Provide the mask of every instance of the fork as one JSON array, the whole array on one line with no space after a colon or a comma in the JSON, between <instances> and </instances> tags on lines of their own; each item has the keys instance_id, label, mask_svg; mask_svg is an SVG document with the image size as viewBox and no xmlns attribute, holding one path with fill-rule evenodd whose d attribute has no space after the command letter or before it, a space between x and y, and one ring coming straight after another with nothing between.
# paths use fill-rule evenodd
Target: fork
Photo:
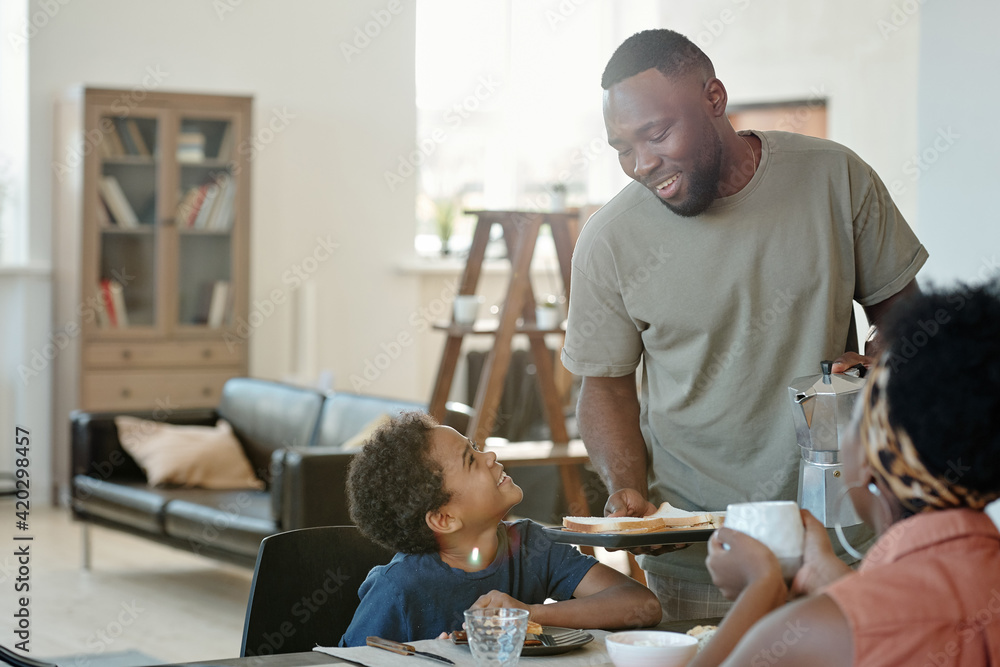
<instances>
[{"instance_id":1,"label":"fork","mask_svg":"<svg viewBox=\"0 0 1000 667\"><path fill-rule=\"evenodd\" d=\"M573 630L556 634L539 634L537 636L545 647L561 646L575 643L582 640L590 634L583 630Z\"/></svg>"}]
</instances>

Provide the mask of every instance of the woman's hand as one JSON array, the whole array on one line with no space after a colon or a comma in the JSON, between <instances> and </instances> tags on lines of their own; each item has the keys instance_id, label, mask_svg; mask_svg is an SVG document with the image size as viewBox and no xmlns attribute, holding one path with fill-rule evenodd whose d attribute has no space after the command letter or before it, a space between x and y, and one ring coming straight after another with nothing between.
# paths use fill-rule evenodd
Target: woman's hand
<instances>
[{"instance_id":1,"label":"woman's hand","mask_svg":"<svg viewBox=\"0 0 1000 667\"><path fill-rule=\"evenodd\" d=\"M812 595L824 586L851 572L851 568L841 561L835 554L826 529L808 510L800 510L805 530L803 550L803 564L796 574L791 585L792 596Z\"/></svg>"},{"instance_id":2,"label":"woman's hand","mask_svg":"<svg viewBox=\"0 0 1000 667\"><path fill-rule=\"evenodd\" d=\"M769 548L757 540L743 533L723 527L713 533L708 543L708 555L706 563L714 583L728 600L735 600L741 592L755 581L769 577L782 581L781 568L777 559Z\"/></svg>"}]
</instances>

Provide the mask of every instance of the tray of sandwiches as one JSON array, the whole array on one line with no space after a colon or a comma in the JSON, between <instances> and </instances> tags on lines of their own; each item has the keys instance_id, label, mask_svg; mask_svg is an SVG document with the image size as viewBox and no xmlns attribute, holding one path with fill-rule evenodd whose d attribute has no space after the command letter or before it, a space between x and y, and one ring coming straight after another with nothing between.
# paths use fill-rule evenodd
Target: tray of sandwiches
<instances>
[{"instance_id":1,"label":"tray of sandwiches","mask_svg":"<svg viewBox=\"0 0 1000 667\"><path fill-rule=\"evenodd\" d=\"M552 541L585 546L598 546L606 548L621 548L705 542L723 522L725 512L693 512L679 509L664 501L655 513L642 517L564 517L562 527L548 527L543 530Z\"/></svg>"}]
</instances>

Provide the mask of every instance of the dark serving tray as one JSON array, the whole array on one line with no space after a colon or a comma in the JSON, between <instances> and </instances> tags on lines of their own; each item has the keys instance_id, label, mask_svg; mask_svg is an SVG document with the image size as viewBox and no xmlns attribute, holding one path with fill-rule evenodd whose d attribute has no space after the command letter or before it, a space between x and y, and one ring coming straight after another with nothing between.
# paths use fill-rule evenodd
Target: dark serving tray
<instances>
[{"instance_id":1,"label":"dark serving tray","mask_svg":"<svg viewBox=\"0 0 1000 667\"><path fill-rule=\"evenodd\" d=\"M697 542L707 542L714 531L714 528L665 531L659 532L623 534L619 533L583 533L570 531L560 527L544 527L543 531L551 541L586 546L598 546L606 548L630 548L634 547L692 543Z\"/></svg>"}]
</instances>

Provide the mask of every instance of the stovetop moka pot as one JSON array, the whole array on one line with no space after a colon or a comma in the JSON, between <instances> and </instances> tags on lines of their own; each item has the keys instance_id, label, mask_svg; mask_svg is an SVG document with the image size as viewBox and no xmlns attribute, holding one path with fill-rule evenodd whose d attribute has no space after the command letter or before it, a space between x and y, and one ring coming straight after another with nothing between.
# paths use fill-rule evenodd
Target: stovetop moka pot
<instances>
[{"instance_id":1,"label":"stovetop moka pot","mask_svg":"<svg viewBox=\"0 0 1000 667\"><path fill-rule=\"evenodd\" d=\"M796 378L788 388L792 406L797 442L800 447L801 457L798 490L798 504L808 510L827 527L834 527L837 523L845 527L862 523L850 501L844 497L845 491L840 450L850 424L854 405L865 383L864 379L848 374L833 374L831 361L821 361L821 374Z\"/></svg>"}]
</instances>

